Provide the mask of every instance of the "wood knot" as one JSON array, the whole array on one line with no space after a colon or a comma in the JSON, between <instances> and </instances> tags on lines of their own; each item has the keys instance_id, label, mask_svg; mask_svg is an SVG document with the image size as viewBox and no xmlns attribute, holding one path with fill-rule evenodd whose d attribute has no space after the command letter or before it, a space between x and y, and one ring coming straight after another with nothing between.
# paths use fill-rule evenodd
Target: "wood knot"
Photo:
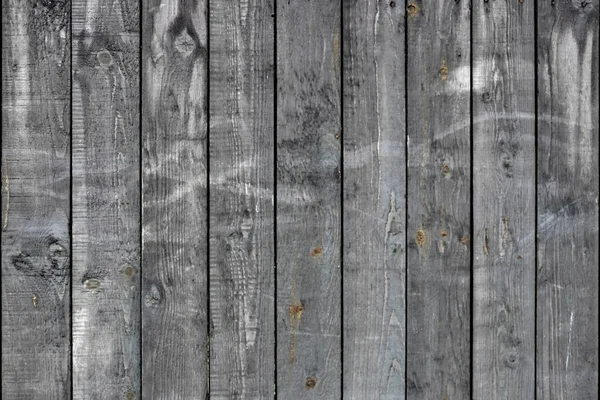
<instances>
[{"instance_id":1,"label":"wood knot","mask_svg":"<svg viewBox=\"0 0 600 400\"><path fill-rule=\"evenodd\" d=\"M131 400L135 399L135 395L132 391L128 392L126 396L127 400Z\"/></svg>"},{"instance_id":2,"label":"wood knot","mask_svg":"<svg viewBox=\"0 0 600 400\"><path fill-rule=\"evenodd\" d=\"M415 235L415 239L418 246L421 247L425 244L426 238L425 232L421 229L417 231Z\"/></svg>"},{"instance_id":3,"label":"wood knot","mask_svg":"<svg viewBox=\"0 0 600 400\"><path fill-rule=\"evenodd\" d=\"M129 266L127 266L124 271L125 275L129 277L132 277L135 271L133 267Z\"/></svg>"},{"instance_id":4,"label":"wood knot","mask_svg":"<svg viewBox=\"0 0 600 400\"><path fill-rule=\"evenodd\" d=\"M313 389L316 385L316 379L312 377L308 377L305 382L305 389L308 390Z\"/></svg>"},{"instance_id":5,"label":"wood knot","mask_svg":"<svg viewBox=\"0 0 600 400\"><path fill-rule=\"evenodd\" d=\"M184 29L180 35L175 39L175 47L184 57L188 57L195 49L196 45L193 39L188 35L187 30Z\"/></svg>"},{"instance_id":6,"label":"wood knot","mask_svg":"<svg viewBox=\"0 0 600 400\"><path fill-rule=\"evenodd\" d=\"M408 5L407 9L409 16L411 19L412 20L417 13L419 9L416 3L412 2Z\"/></svg>"},{"instance_id":7,"label":"wood knot","mask_svg":"<svg viewBox=\"0 0 600 400\"><path fill-rule=\"evenodd\" d=\"M445 58L442 60L442 64L439 71L441 78L443 82L446 82L448 73L448 69Z\"/></svg>"},{"instance_id":8,"label":"wood knot","mask_svg":"<svg viewBox=\"0 0 600 400\"><path fill-rule=\"evenodd\" d=\"M162 299L162 297L160 292L156 285L152 285L149 293L146 294L144 304L145 302L146 307L156 308L161 303Z\"/></svg>"},{"instance_id":9,"label":"wood knot","mask_svg":"<svg viewBox=\"0 0 600 400\"><path fill-rule=\"evenodd\" d=\"M291 304L288 308L288 313L291 321L299 321L301 317L303 312L303 308L302 304L299 300L298 302Z\"/></svg>"},{"instance_id":10,"label":"wood knot","mask_svg":"<svg viewBox=\"0 0 600 400\"><path fill-rule=\"evenodd\" d=\"M93 291L98 291L100 288L101 284L100 280L92 278L93 279L87 279L84 283L86 289Z\"/></svg>"},{"instance_id":11,"label":"wood knot","mask_svg":"<svg viewBox=\"0 0 600 400\"><path fill-rule=\"evenodd\" d=\"M460 242L462 245L466 245L468 244L470 239L469 240L469 236L465 235L464 235L460 238Z\"/></svg>"},{"instance_id":12,"label":"wood knot","mask_svg":"<svg viewBox=\"0 0 600 400\"><path fill-rule=\"evenodd\" d=\"M443 228L440 232L440 236L442 237L446 237L447 235L447 231L444 229Z\"/></svg>"},{"instance_id":13,"label":"wood knot","mask_svg":"<svg viewBox=\"0 0 600 400\"><path fill-rule=\"evenodd\" d=\"M394 8L396 5L395 1L391 1L389 4L391 8Z\"/></svg>"},{"instance_id":14,"label":"wood knot","mask_svg":"<svg viewBox=\"0 0 600 400\"><path fill-rule=\"evenodd\" d=\"M441 171L446 177L450 172L450 168L448 164L446 163L444 163L442 167Z\"/></svg>"},{"instance_id":15,"label":"wood knot","mask_svg":"<svg viewBox=\"0 0 600 400\"><path fill-rule=\"evenodd\" d=\"M323 250L322 246L319 245L312 249L310 253L310 256L314 258L321 257L323 252Z\"/></svg>"},{"instance_id":16,"label":"wood knot","mask_svg":"<svg viewBox=\"0 0 600 400\"><path fill-rule=\"evenodd\" d=\"M107 67L113 64L113 59L109 51L105 50L103 50L99 52L98 51L97 58L100 64Z\"/></svg>"}]
</instances>

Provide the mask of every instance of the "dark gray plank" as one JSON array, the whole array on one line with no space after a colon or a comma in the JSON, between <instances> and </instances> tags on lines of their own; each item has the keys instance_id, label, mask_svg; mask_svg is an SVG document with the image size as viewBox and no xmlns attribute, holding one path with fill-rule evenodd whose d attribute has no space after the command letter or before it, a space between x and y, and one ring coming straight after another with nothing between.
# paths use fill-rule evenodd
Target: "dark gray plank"
<instances>
[{"instance_id":1,"label":"dark gray plank","mask_svg":"<svg viewBox=\"0 0 600 400\"><path fill-rule=\"evenodd\" d=\"M598 399L598 296L599 228L598 224L599 164L599 1L583 2L538 2L538 188L538 266L537 309L537 399Z\"/></svg>"},{"instance_id":2,"label":"dark gray plank","mask_svg":"<svg viewBox=\"0 0 600 400\"><path fill-rule=\"evenodd\" d=\"M209 132L210 174L210 327L210 385L211 399L272 399L274 387L274 211L273 199L274 173L274 48L273 3L269 0L253 0L246 2L234 2L227 0L210 0L210 128Z\"/></svg>"},{"instance_id":3,"label":"dark gray plank","mask_svg":"<svg viewBox=\"0 0 600 400\"><path fill-rule=\"evenodd\" d=\"M341 182L340 53L341 49L340 32L341 3L336 0L324 0L319 2L279 1L277 5L277 276L277 394L279 399L298 399L311 398L338 399L341 394L341 255Z\"/></svg>"},{"instance_id":4,"label":"dark gray plank","mask_svg":"<svg viewBox=\"0 0 600 400\"><path fill-rule=\"evenodd\" d=\"M535 164L535 76L534 1L523 1L496 0L491 2L477 1L473 3L473 221L474 271L473 304L473 399L533 399L535 387Z\"/></svg>"},{"instance_id":5,"label":"dark gray plank","mask_svg":"<svg viewBox=\"0 0 600 400\"><path fill-rule=\"evenodd\" d=\"M138 398L140 393L139 337L140 333L139 280L140 267L139 158L139 21L138 1L87 0L74 2L72 15L73 47L73 166L73 236L72 240L73 256L73 395L74 399L123 398L130 394Z\"/></svg>"},{"instance_id":6,"label":"dark gray plank","mask_svg":"<svg viewBox=\"0 0 600 400\"><path fill-rule=\"evenodd\" d=\"M70 58L70 2L63 0L48 2L8 0L2 2L2 158L1 165L2 211L1 215L2 237L2 399L61 399L70 397L70 242L69 231L70 209L70 80L69 76Z\"/></svg>"},{"instance_id":7,"label":"dark gray plank","mask_svg":"<svg viewBox=\"0 0 600 400\"><path fill-rule=\"evenodd\" d=\"M470 167L470 2L449 0L432 3L411 0L407 6L407 115L408 167L407 264L407 397L411 399L465 399L470 397Z\"/></svg>"},{"instance_id":8,"label":"dark gray plank","mask_svg":"<svg viewBox=\"0 0 600 400\"><path fill-rule=\"evenodd\" d=\"M142 70L142 174L142 264L142 363L142 391L144 398L177 399L203 398L207 390L207 348L207 148L207 30L206 1L193 0L150 0L143 3Z\"/></svg>"},{"instance_id":9,"label":"dark gray plank","mask_svg":"<svg viewBox=\"0 0 600 400\"><path fill-rule=\"evenodd\" d=\"M344 2L344 243L343 260L344 330L344 399L403 399L405 394L405 232L406 226L405 203L406 158L405 153L405 2L400 0L394 3L371 0Z\"/></svg>"}]
</instances>

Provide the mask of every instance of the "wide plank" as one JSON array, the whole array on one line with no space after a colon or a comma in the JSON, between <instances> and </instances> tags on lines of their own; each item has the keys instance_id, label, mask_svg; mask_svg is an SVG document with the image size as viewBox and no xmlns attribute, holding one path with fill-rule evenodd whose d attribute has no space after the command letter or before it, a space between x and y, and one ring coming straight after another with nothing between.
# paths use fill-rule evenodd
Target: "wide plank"
<instances>
[{"instance_id":1,"label":"wide plank","mask_svg":"<svg viewBox=\"0 0 600 400\"><path fill-rule=\"evenodd\" d=\"M535 387L535 187L535 68L534 1L522 1L495 0L490 2L477 1L473 5L473 229L474 274L473 303L473 399L533 399Z\"/></svg>"},{"instance_id":2,"label":"wide plank","mask_svg":"<svg viewBox=\"0 0 600 400\"><path fill-rule=\"evenodd\" d=\"M341 37L341 4L338 0L302 1L277 1L276 17L277 105L276 239L277 321L277 397L281 399L306 399L310 398L339 399L341 395L341 191Z\"/></svg>"},{"instance_id":3,"label":"wide plank","mask_svg":"<svg viewBox=\"0 0 600 400\"><path fill-rule=\"evenodd\" d=\"M470 180L471 174L470 111L470 5L468 1L444 0L434 3L418 0L410 0L407 6L407 131L408 153L407 186L408 199L407 236L407 399L470 399L471 237L471 211Z\"/></svg>"},{"instance_id":4,"label":"wide plank","mask_svg":"<svg viewBox=\"0 0 600 400\"><path fill-rule=\"evenodd\" d=\"M71 397L70 266L70 132L70 2L66 0L38 1L4 0L2 4L2 145L1 175L2 205L1 211L2 243L2 399L63 399Z\"/></svg>"},{"instance_id":5,"label":"wide plank","mask_svg":"<svg viewBox=\"0 0 600 400\"><path fill-rule=\"evenodd\" d=\"M203 398L207 392L208 356L207 315L208 311L207 202L207 3L199 0L150 0L143 3L142 19L142 286L142 392L145 399L192 399Z\"/></svg>"},{"instance_id":6,"label":"wide plank","mask_svg":"<svg viewBox=\"0 0 600 400\"><path fill-rule=\"evenodd\" d=\"M274 388L275 341L274 334L274 127L274 35L273 1L269 0L252 0L245 2L233 2L229 0L211 0L209 5L210 13L210 104L209 108L210 124L209 134L210 184L209 212L210 224L210 395L211 399L272 399Z\"/></svg>"},{"instance_id":7,"label":"wide plank","mask_svg":"<svg viewBox=\"0 0 600 400\"><path fill-rule=\"evenodd\" d=\"M599 1L538 1L537 19L538 25L537 51L538 57L538 162L537 190L538 208L537 223L538 235L537 296L537 399L598 400L598 338L599 242L598 208L599 134Z\"/></svg>"},{"instance_id":8,"label":"wide plank","mask_svg":"<svg viewBox=\"0 0 600 400\"><path fill-rule=\"evenodd\" d=\"M82 399L139 397L140 391L140 284L139 107L139 12L137 1L80 0L73 3L72 23L73 37L73 155L72 159L73 181L72 203L73 207L73 287L72 291L73 313L73 399Z\"/></svg>"},{"instance_id":9,"label":"wide plank","mask_svg":"<svg viewBox=\"0 0 600 400\"><path fill-rule=\"evenodd\" d=\"M343 219L344 231L343 266L344 376L343 395L349 399L405 399L405 329L406 308L405 303L406 207L405 52L405 1L385 2L370 0L344 2L343 15L344 115L343 130L344 166L344 190Z\"/></svg>"}]
</instances>

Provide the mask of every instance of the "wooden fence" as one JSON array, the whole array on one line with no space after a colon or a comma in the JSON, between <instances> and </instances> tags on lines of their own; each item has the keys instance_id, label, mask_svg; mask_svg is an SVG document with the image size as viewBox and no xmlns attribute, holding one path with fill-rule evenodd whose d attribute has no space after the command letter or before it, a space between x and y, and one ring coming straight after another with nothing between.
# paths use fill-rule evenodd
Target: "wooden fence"
<instances>
[{"instance_id":1,"label":"wooden fence","mask_svg":"<svg viewBox=\"0 0 600 400\"><path fill-rule=\"evenodd\" d=\"M2 399L348 399L537 399L594 400L598 398L599 188L599 0L277 0L2 0Z\"/></svg>"}]
</instances>

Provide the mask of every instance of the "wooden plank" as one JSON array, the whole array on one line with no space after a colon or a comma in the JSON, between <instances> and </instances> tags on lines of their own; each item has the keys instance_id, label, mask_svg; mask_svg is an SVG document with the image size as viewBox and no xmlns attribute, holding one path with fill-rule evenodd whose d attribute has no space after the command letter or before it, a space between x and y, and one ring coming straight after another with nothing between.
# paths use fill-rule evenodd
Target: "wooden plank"
<instances>
[{"instance_id":1,"label":"wooden plank","mask_svg":"<svg viewBox=\"0 0 600 400\"><path fill-rule=\"evenodd\" d=\"M277 396L282 399L337 398L341 396L341 194L341 128L340 33L341 5L339 1L325 0L316 2L281 1L277 2L277 200L277 360Z\"/></svg>"},{"instance_id":2,"label":"wooden plank","mask_svg":"<svg viewBox=\"0 0 600 400\"><path fill-rule=\"evenodd\" d=\"M207 390L207 348L207 153L207 30L206 1L180 1L152 0L144 3L142 39L142 147L142 247L142 302L142 392L144 397L178 399L203 398Z\"/></svg>"},{"instance_id":3,"label":"wooden plank","mask_svg":"<svg viewBox=\"0 0 600 400\"><path fill-rule=\"evenodd\" d=\"M210 177L210 262L210 399L272 399L274 387L274 209L273 201L274 175L274 48L273 3L269 0L253 0L246 2L232 2L228 0L211 0L209 5L210 13L210 127L209 131Z\"/></svg>"},{"instance_id":4,"label":"wooden plank","mask_svg":"<svg viewBox=\"0 0 600 400\"><path fill-rule=\"evenodd\" d=\"M473 292L473 398L533 399L535 387L535 141L535 68L534 1L497 1L473 3L473 206L474 285Z\"/></svg>"},{"instance_id":5,"label":"wooden plank","mask_svg":"<svg viewBox=\"0 0 600 400\"><path fill-rule=\"evenodd\" d=\"M465 399L470 397L470 202L470 4L466 1L444 0L434 4L416 0L411 0L407 6L407 98L408 184L407 247L407 397L417 399Z\"/></svg>"},{"instance_id":6,"label":"wooden plank","mask_svg":"<svg viewBox=\"0 0 600 400\"><path fill-rule=\"evenodd\" d=\"M70 255L69 221L70 217L70 67L70 2L63 0L51 2L28 2L16 0L7 0L2 2L2 179L2 395L2 399L61 399L70 397Z\"/></svg>"},{"instance_id":7,"label":"wooden plank","mask_svg":"<svg viewBox=\"0 0 600 400\"><path fill-rule=\"evenodd\" d=\"M140 397L140 351L139 347L140 311L140 297L139 126L139 12L137 1L86 0L73 3L73 150L73 288L72 292L73 314L73 398L80 399Z\"/></svg>"},{"instance_id":8,"label":"wooden plank","mask_svg":"<svg viewBox=\"0 0 600 400\"><path fill-rule=\"evenodd\" d=\"M537 399L598 399L598 297L599 227L598 223L599 117L599 2L558 2L538 2L538 154L538 226L537 349Z\"/></svg>"},{"instance_id":9,"label":"wooden plank","mask_svg":"<svg viewBox=\"0 0 600 400\"><path fill-rule=\"evenodd\" d=\"M406 205L405 198L406 165L405 152L405 1L385 2L371 0L365 1L344 2L344 180L344 249L343 253L344 337L344 397L351 399L403 399L405 395L405 256Z\"/></svg>"}]
</instances>

